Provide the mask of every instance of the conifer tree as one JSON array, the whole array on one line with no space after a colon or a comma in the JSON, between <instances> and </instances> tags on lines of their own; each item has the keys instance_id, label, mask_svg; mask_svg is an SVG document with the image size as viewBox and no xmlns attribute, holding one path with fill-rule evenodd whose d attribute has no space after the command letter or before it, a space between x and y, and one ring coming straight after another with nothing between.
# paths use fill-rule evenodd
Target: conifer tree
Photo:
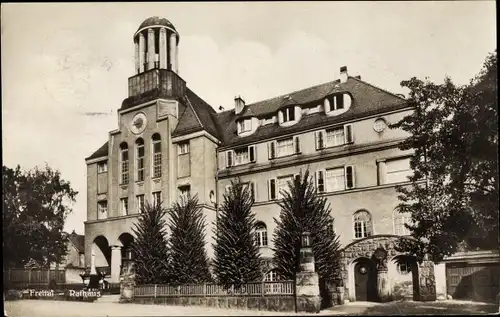
<instances>
[{"instance_id":1,"label":"conifer tree","mask_svg":"<svg viewBox=\"0 0 500 317\"><path fill-rule=\"evenodd\" d=\"M169 243L171 258L170 268L172 273L171 279L171 283L176 285L183 284L197 284L211 281L211 277L208 259L205 247L205 218L199 205L197 195L183 199L174 204L169 212L169 228L171 233Z\"/></svg>"},{"instance_id":2,"label":"conifer tree","mask_svg":"<svg viewBox=\"0 0 500 317\"><path fill-rule=\"evenodd\" d=\"M300 252L302 232L309 232L311 236L311 245L315 260L315 269L321 279L329 281L340 281L340 259L339 250L340 246L338 238L333 229L334 220L331 214L331 210L326 198L319 196L316 192L314 184L307 170L302 177L296 177L293 182L289 182L289 189L281 192L283 199L277 203L281 209L279 219L275 219L277 226L273 239L274 245L274 261L278 275L282 278L294 280L300 269Z\"/></svg>"},{"instance_id":3,"label":"conifer tree","mask_svg":"<svg viewBox=\"0 0 500 317\"><path fill-rule=\"evenodd\" d=\"M214 271L217 278L218 282L228 288L232 285L238 286L248 282L258 281L262 279L261 264L259 249L255 242L255 216L251 210L254 200L253 195L250 188L239 181L232 181L230 189L224 194L224 201L221 207L216 228L214 232L216 236L216 240L214 246L215 257L214 258Z\"/></svg>"},{"instance_id":4,"label":"conifer tree","mask_svg":"<svg viewBox=\"0 0 500 317\"><path fill-rule=\"evenodd\" d=\"M132 230L136 237L131 246L131 250L134 256L135 280L137 284L161 284L169 282L169 254L167 242L166 223L165 216L167 211L159 204L152 205L147 202L142 209L138 221L134 226Z\"/></svg>"}]
</instances>

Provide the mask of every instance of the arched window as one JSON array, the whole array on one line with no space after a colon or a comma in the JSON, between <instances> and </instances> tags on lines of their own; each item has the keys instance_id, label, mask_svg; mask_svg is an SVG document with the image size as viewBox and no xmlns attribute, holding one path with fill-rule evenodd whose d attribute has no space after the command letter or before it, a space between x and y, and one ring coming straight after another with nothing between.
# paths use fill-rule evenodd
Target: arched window
<instances>
[{"instance_id":1,"label":"arched window","mask_svg":"<svg viewBox=\"0 0 500 317\"><path fill-rule=\"evenodd\" d=\"M277 274L275 270L270 270L272 271L267 272L264 277L264 282L272 282L277 281Z\"/></svg>"},{"instance_id":2,"label":"arched window","mask_svg":"<svg viewBox=\"0 0 500 317\"><path fill-rule=\"evenodd\" d=\"M409 229L404 225L407 224L411 224L411 217L410 215L405 213L401 213L396 209L394 212L393 218L394 224L394 234L397 235L403 236L410 235L411 233L410 229Z\"/></svg>"},{"instance_id":3,"label":"arched window","mask_svg":"<svg viewBox=\"0 0 500 317\"><path fill-rule=\"evenodd\" d=\"M267 232L267 228L265 224L262 222L258 222L256 226L255 235L255 241L258 247L266 247L268 244Z\"/></svg>"},{"instance_id":4,"label":"arched window","mask_svg":"<svg viewBox=\"0 0 500 317\"><path fill-rule=\"evenodd\" d=\"M136 140L136 161L137 181L144 181L144 142L142 138L140 138Z\"/></svg>"},{"instance_id":5,"label":"arched window","mask_svg":"<svg viewBox=\"0 0 500 317\"><path fill-rule=\"evenodd\" d=\"M353 218L354 222L354 235L356 239L368 237L372 235L372 220L371 216L369 212L365 210L360 210L355 213Z\"/></svg>"},{"instance_id":6,"label":"arched window","mask_svg":"<svg viewBox=\"0 0 500 317\"><path fill-rule=\"evenodd\" d=\"M120 144L120 164L121 172L120 183L123 184L128 184L129 182L129 164L128 147L127 143L124 142Z\"/></svg>"},{"instance_id":7,"label":"arched window","mask_svg":"<svg viewBox=\"0 0 500 317\"><path fill-rule=\"evenodd\" d=\"M153 151L152 162L152 170L153 178L156 178L161 177L162 163L162 156L161 139L160 135L156 132L152 137L152 147Z\"/></svg>"}]
</instances>

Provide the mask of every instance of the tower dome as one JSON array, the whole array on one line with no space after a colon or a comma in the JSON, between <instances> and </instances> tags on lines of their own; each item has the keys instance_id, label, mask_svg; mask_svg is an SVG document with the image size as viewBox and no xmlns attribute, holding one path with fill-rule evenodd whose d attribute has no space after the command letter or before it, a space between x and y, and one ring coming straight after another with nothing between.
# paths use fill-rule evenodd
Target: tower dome
<instances>
[{"instance_id":1,"label":"tower dome","mask_svg":"<svg viewBox=\"0 0 500 317\"><path fill-rule=\"evenodd\" d=\"M167 19L162 17L154 16L148 18L141 23L134 35L134 39L141 32L147 29L154 28L166 28L176 34L177 42L178 43L180 39L179 35L174 25Z\"/></svg>"}]
</instances>

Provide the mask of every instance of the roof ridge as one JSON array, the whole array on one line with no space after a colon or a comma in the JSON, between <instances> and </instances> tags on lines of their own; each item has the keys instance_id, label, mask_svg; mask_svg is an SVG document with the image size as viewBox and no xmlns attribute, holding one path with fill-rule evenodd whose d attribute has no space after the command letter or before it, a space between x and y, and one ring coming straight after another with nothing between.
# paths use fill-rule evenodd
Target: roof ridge
<instances>
[{"instance_id":1,"label":"roof ridge","mask_svg":"<svg viewBox=\"0 0 500 317\"><path fill-rule=\"evenodd\" d=\"M261 100L258 101L250 104L247 105L250 106L257 104L257 103L266 102L284 97L290 95L297 93L306 91L307 90L316 88L322 86L341 81L338 79L335 80L326 82L312 86L306 88L300 89L287 93L283 94L273 97Z\"/></svg>"},{"instance_id":2,"label":"roof ridge","mask_svg":"<svg viewBox=\"0 0 500 317\"><path fill-rule=\"evenodd\" d=\"M369 86L391 95L397 98L402 100L406 100L406 99L401 97L394 93L384 89L380 87L367 82L359 78L354 77L350 76L348 77L352 79L353 79Z\"/></svg>"}]
</instances>

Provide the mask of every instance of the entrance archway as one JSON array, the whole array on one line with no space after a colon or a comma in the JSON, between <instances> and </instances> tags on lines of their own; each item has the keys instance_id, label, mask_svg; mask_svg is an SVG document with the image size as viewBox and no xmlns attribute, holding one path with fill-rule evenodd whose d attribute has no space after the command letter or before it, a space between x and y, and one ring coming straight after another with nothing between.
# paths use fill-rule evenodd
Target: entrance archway
<instances>
[{"instance_id":1,"label":"entrance archway","mask_svg":"<svg viewBox=\"0 0 500 317\"><path fill-rule=\"evenodd\" d=\"M354 275L355 293L355 297L356 301L378 301L377 288L377 274L376 265L374 261L370 259L366 258L360 258L355 261L354 266Z\"/></svg>"},{"instance_id":2,"label":"entrance archway","mask_svg":"<svg viewBox=\"0 0 500 317\"><path fill-rule=\"evenodd\" d=\"M103 235L96 237L93 241L92 250L95 255L95 266L98 267L109 267L111 263L111 249L108 241Z\"/></svg>"},{"instance_id":3,"label":"entrance archway","mask_svg":"<svg viewBox=\"0 0 500 317\"><path fill-rule=\"evenodd\" d=\"M132 265L134 257L132 250L132 245L134 241L134 237L129 233L122 233L119 237L118 239L121 244L121 268L120 275L122 275L126 273L129 273L132 267Z\"/></svg>"}]
</instances>

